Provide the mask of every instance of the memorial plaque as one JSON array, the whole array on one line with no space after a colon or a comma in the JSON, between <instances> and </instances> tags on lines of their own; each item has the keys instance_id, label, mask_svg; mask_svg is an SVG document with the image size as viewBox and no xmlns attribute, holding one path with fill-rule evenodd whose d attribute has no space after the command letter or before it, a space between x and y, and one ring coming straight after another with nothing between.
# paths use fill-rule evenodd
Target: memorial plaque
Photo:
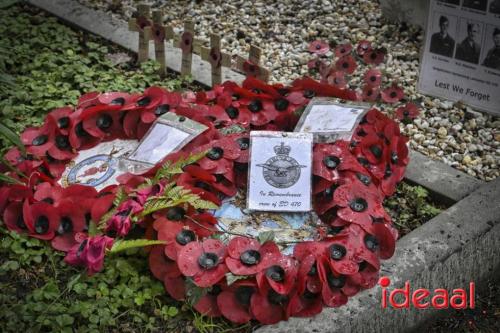
<instances>
[{"instance_id":1,"label":"memorial plaque","mask_svg":"<svg viewBox=\"0 0 500 333\"><path fill-rule=\"evenodd\" d=\"M361 120L363 116L369 109L368 105L349 103L342 103L330 98L313 98L304 111L294 131L299 132L313 133L315 142L333 142L337 140L350 140L355 129Z\"/></svg>"},{"instance_id":2,"label":"memorial plaque","mask_svg":"<svg viewBox=\"0 0 500 333\"><path fill-rule=\"evenodd\" d=\"M443 1L431 0L429 8L426 36L418 88L421 93L457 101L494 114L500 114L500 51L500 10L496 9L495 0L488 5L487 1Z\"/></svg>"},{"instance_id":3,"label":"memorial plaque","mask_svg":"<svg viewBox=\"0 0 500 333\"><path fill-rule=\"evenodd\" d=\"M207 127L188 118L171 113L167 113L158 118L141 141L136 149L129 155L127 159L122 160L122 165L132 173L140 172L151 167L155 164L163 160L167 155L180 149L198 135L205 131Z\"/></svg>"},{"instance_id":4,"label":"memorial plaque","mask_svg":"<svg viewBox=\"0 0 500 333\"><path fill-rule=\"evenodd\" d=\"M306 212L311 210L311 180L313 135L309 133L294 133L263 131L253 131L250 135L250 147L251 145L247 204L247 208L251 210L264 211L299 212Z\"/></svg>"}]
</instances>

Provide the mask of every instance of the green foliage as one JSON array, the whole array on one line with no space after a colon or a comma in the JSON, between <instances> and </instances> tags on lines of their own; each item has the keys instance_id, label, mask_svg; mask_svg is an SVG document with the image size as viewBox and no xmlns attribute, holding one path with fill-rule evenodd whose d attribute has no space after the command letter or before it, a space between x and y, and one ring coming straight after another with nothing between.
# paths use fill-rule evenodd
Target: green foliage
<instances>
[{"instance_id":1,"label":"green foliage","mask_svg":"<svg viewBox=\"0 0 500 333\"><path fill-rule=\"evenodd\" d=\"M386 199L384 203L385 208L389 211L394 223L402 235L407 233L423 224L441 212L443 207L441 207L432 202L426 189L420 186L413 186L403 182L398 185L396 193L392 196Z\"/></svg>"},{"instance_id":2,"label":"green foliage","mask_svg":"<svg viewBox=\"0 0 500 333\"><path fill-rule=\"evenodd\" d=\"M148 198L140 215L143 217L160 210L184 204L188 204L197 209L216 209L219 207L211 202L206 200L202 200L198 195L191 192L191 191L180 186L170 185L165 188L164 194Z\"/></svg>"},{"instance_id":3,"label":"green foliage","mask_svg":"<svg viewBox=\"0 0 500 333\"><path fill-rule=\"evenodd\" d=\"M175 175L184 173L183 168L191 164L195 163L201 159L206 155L206 152L199 152L201 153L192 154L185 158L180 159L173 163L168 161L158 169L152 182L156 184L159 180L164 179L169 180Z\"/></svg>"},{"instance_id":4,"label":"green foliage","mask_svg":"<svg viewBox=\"0 0 500 333\"><path fill-rule=\"evenodd\" d=\"M159 240L139 239L135 239L133 240L115 240L113 245L111 249L108 251L111 253L116 253L128 250L134 248L150 246L152 245L165 244L165 241Z\"/></svg>"}]
</instances>

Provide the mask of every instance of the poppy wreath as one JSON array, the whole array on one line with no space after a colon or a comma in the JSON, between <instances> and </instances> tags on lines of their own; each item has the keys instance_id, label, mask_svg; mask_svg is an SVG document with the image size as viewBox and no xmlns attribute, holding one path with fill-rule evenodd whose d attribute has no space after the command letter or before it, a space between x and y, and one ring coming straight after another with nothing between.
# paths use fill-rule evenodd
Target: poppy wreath
<instances>
[{"instance_id":1,"label":"poppy wreath","mask_svg":"<svg viewBox=\"0 0 500 333\"><path fill-rule=\"evenodd\" d=\"M356 129L351 141L339 141L329 144L315 144L313 151L313 195L314 209L323 224L317 228L316 239L296 244L290 256L279 251L282 245L270 239L255 239L242 235L219 236L228 232L218 229L212 211L226 197L233 196L246 186L249 155L249 130L293 131L302 111L313 97L332 97L355 101L364 100L364 92L306 78L299 79L287 86L280 84L270 85L249 76L241 85L229 81L206 92L171 92L159 87L150 87L142 93L88 93L80 97L77 106L55 109L48 114L42 126L25 129L21 136L26 152L14 147L4 157L16 171L2 165L2 172L18 181L0 186L0 212L8 229L50 242L54 249L66 252L65 263L85 267L89 275L102 270L105 256L126 237L139 234L148 239L149 263L152 274L163 282L167 293L176 300L189 301L196 310L208 316L222 316L235 323L244 323L254 319L264 324L272 324L293 316L307 317L319 314L324 306L337 307L347 303L349 297L364 289L373 287L378 280L380 261L393 255L398 234L382 205L384 198L393 194L398 183L402 180L408 160L407 138L401 134L398 123L374 108L370 109ZM141 139L156 119L168 111L205 124L209 128L177 152L170 155L152 169L141 175L125 174L118 178L119 183L98 191L92 187L75 184L63 188L57 183L67 164L78 152L115 139ZM396 119L415 115L417 110L407 104L394 112ZM379 74L375 69L365 80L378 90ZM335 50L338 57L350 57L351 48ZM392 85L386 93L396 99L392 93L400 88ZM313 48L325 52L325 45L319 44ZM365 44L357 48L372 53Z\"/></svg>"}]
</instances>

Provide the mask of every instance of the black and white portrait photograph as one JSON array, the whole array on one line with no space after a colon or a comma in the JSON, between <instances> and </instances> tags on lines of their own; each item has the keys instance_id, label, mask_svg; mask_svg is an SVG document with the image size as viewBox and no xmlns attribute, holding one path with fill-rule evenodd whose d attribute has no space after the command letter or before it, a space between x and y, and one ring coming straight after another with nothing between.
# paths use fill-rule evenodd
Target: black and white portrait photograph
<instances>
[{"instance_id":1,"label":"black and white portrait photograph","mask_svg":"<svg viewBox=\"0 0 500 333\"><path fill-rule=\"evenodd\" d=\"M496 26L488 25L485 32L486 36L485 44L485 55L483 60L481 64L486 67L497 70L500 70L500 26Z\"/></svg>"},{"instance_id":2,"label":"black and white portrait photograph","mask_svg":"<svg viewBox=\"0 0 500 333\"><path fill-rule=\"evenodd\" d=\"M487 0L464 0L463 5L463 7L469 8L477 10L486 11L487 5Z\"/></svg>"},{"instance_id":3,"label":"black and white portrait photograph","mask_svg":"<svg viewBox=\"0 0 500 333\"><path fill-rule=\"evenodd\" d=\"M481 51L482 30L482 26L480 23L463 18L460 20L459 33L459 41L460 41L457 45L455 53L455 59L475 64L478 64Z\"/></svg>"},{"instance_id":4,"label":"black and white portrait photograph","mask_svg":"<svg viewBox=\"0 0 500 333\"><path fill-rule=\"evenodd\" d=\"M455 39L457 20L455 16L446 15L436 12L434 16L433 33L431 38L430 47L430 52L436 54L448 57L453 57L453 54L455 46Z\"/></svg>"},{"instance_id":5,"label":"black and white portrait photograph","mask_svg":"<svg viewBox=\"0 0 500 333\"><path fill-rule=\"evenodd\" d=\"M500 0L491 0L490 4L489 5L489 12L495 14L500 14Z\"/></svg>"},{"instance_id":6,"label":"black and white portrait photograph","mask_svg":"<svg viewBox=\"0 0 500 333\"><path fill-rule=\"evenodd\" d=\"M439 2L455 5L460 5L460 0L442 0Z\"/></svg>"}]
</instances>

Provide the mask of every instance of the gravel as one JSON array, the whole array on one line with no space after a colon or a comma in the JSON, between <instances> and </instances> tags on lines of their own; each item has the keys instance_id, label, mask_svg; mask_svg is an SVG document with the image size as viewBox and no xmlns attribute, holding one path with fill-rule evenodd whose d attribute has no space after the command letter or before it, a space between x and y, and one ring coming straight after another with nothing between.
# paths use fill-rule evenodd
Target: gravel
<instances>
[{"instance_id":1,"label":"gravel","mask_svg":"<svg viewBox=\"0 0 500 333\"><path fill-rule=\"evenodd\" d=\"M252 2L243 0L223 1L177 1L156 0L149 1L153 9L165 8L165 22L181 31L183 20L191 19L196 22L197 37L208 41L211 32L223 35L223 48L225 52L246 56L250 43L263 48L263 62L271 71L271 82L289 82L308 73L306 62L312 57L306 50L309 42L318 38L335 44L350 42L354 44L361 40L366 39L390 50L385 65L380 66L386 77L386 83L396 81L403 86L408 97L422 107L422 115L411 124L401 126L403 131L411 137L410 144L412 148L480 179L490 181L500 176L500 119L474 110L464 105L422 95L416 92L419 69L419 54L423 39L422 29L401 24L387 23L382 17L380 7L376 0L361 0L313 1L309 0L259 1ZM77 0L90 7L107 11L116 17L127 19L131 17L137 2L130 0Z\"/></svg>"}]
</instances>

